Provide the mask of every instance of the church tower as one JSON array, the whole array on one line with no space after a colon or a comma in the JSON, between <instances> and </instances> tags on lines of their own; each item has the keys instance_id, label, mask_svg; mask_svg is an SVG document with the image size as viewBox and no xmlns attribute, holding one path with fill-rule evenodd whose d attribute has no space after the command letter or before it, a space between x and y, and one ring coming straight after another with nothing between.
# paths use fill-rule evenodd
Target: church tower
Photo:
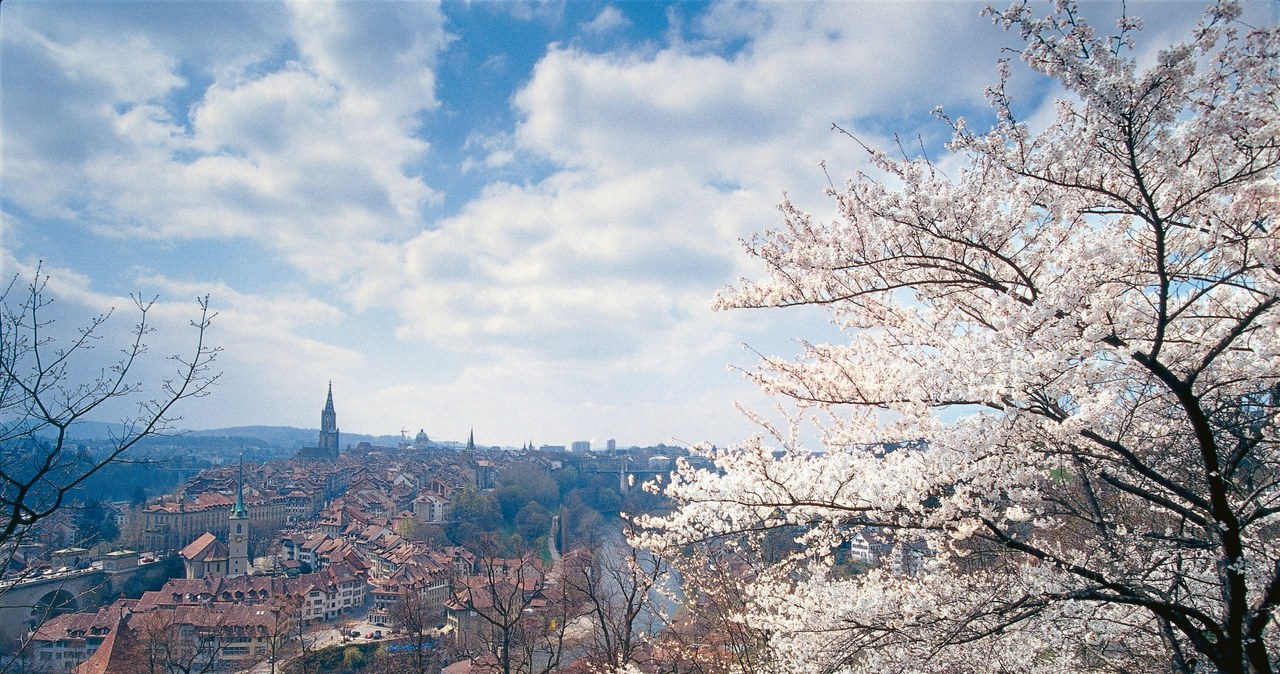
<instances>
[{"instance_id":1,"label":"church tower","mask_svg":"<svg viewBox=\"0 0 1280 674\"><path fill-rule=\"evenodd\" d=\"M234 577L246 575L249 570L248 546L249 528L249 516L244 506L243 493L243 454L240 460L240 471L235 500L229 519L229 532L228 577Z\"/></svg>"},{"instance_id":2,"label":"church tower","mask_svg":"<svg viewBox=\"0 0 1280 674\"><path fill-rule=\"evenodd\" d=\"M330 380L327 401L321 416L321 427L318 446L320 453L335 461L339 455L339 432L336 422L336 413L333 400L332 389L332 383Z\"/></svg>"}]
</instances>

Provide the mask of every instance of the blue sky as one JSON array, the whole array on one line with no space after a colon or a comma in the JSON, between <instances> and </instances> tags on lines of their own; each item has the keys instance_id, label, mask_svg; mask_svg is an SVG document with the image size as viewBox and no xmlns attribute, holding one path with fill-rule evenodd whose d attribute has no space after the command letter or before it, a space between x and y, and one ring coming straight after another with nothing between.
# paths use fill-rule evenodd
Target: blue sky
<instances>
[{"instance_id":1,"label":"blue sky","mask_svg":"<svg viewBox=\"0 0 1280 674\"><path fill-rule=\"evenodd\" d=\"M785 192L823 218L830 213L822 162L837 182L865 166L857 145L830 129L834 122L871 144L890 148L895 131L940 153L947 130L928 115L936 104L980 123L986 118L982 89L995 81L995 62L1017 39L991 25L975 3L346 2L7 2L0 9L0 270L26 274L42 259L64 333L95 311L128 307L129 292L160 296L151 350L160 355L182 348L197 296L211 295L223 380L213 395L185 408L185 426L201 428L257 424L315 427L331 379L342 430L378 434L425 428L432 437L511 445L616 440L626 444L741 440L756 430L733 405L767 410L772 404L730 367L750 367L759 352L792 354L798 339L836 339L824 316L814 311L711 312L715 290L759 272L738 241L780 222L775 206ZM1148 24L1140 46L1155 47L1182 37L1203 9L1199 3L1128 3ZM1012 88L1030 119L1044 115L1055 92L1042 80L1018 70ZM1108 25L1120 12L1119 3L1091 3L1086 11ZM1253 20L1274 20L1273 6L1251 5ZM121 312L112 326L127 330L133 318ZM151 362L142 373L157 378L165 364Z\"/></svg>"}]
</instances>

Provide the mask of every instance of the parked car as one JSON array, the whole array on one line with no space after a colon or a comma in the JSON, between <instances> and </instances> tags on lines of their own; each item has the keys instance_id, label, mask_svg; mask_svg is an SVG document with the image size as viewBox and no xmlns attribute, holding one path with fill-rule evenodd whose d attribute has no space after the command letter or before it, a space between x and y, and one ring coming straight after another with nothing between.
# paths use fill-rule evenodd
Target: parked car
<instances>
[{"instance_id":1,"label":"parked car","mask_svg":"<svg viewBox=\"0 0 1280 674\"><path fill-rule=\"evenodd\" d=\"M350 636L354 638L358 638L361 636L361 632L358 630L351 630L350 632Z\"/></svg>"},{"instance_id":2,"label":"parked car","mask_svg":"<svg viewBox=\"0 0 1280 674\"><path fill-rule=\"evenodd\" d=\"M373 638L377 639L381 639L383 636L383 632L380 630L375 630L373 634Z\"/></svg>"}]
</instances>

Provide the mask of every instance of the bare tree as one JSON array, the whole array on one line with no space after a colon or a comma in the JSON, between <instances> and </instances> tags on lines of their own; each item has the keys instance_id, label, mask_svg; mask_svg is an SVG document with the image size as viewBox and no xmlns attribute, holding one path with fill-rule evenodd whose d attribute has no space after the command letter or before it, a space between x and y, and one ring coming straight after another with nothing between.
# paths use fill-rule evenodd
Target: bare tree
<instances>
[{"instance_id":1,"label":"bare tree","mask_svg":"<svg viewBox=\"0 0 1280 674\"><path fill-rule=\"evenodd\" d=\"M410 585L404 588L401 598L392 609L392 617L398 630L403 636L398 645L403 649L391 656L403 665L396 671L404 671L416 674L426 674L434 664L438 672L437 655L435 649L436 627L442 620L442 611L440 605L427 599L417 586Z\"/></svg>"},{"instance_id":2,"label":"bare tree","mask_svg":"<svg viewBox=\"0 0 1280 674\"><path fill-rule=\"evenodd\" d=\"M313 632L303 612L303 604L306 600L304 596L296 603L290 605L287 610L288 619L285 623L290 639L297 639L298 656L292 660L288 666L280 670L289 674L312 674L314 665L311 659L317 637Z\"/></svg>"},{"instance_id":3,"label":"bare tree","mask_svg":"<svg viewBox=\"0 0 1280 674\"><path fill-rule=\"evenodd\" d=\"M195 343L187 354L169 356L176 370L153 390L135 379L148 353L147 338L154 329L148 318L156 300L132 295L138 316L129 342L121 348L119 357L105 366L90 381L77 381L74 377L102 338L112 310L94 317L81 327L58 335L46 313L53 300L46 295L48 276L39 269L28 283L16 275L0 295L0 545L19 538L29 527L63 508L74 489L146 437L173 432L178 402L205 395L220 376L210 369L219 349L208 345L205 334L215 314L210 311L208 297L198 299L199 317L191 321ZM122 420L105 449L92 453L69 444L68 430L75 424L121 403L134 402L134 412Z\"/></svg>"},{"instance_id":4,"label":"bare tree","mask_svg":"<svg viewBox=\"0 0 1280 674\"><path fill-rule=\"evenodd\" d=\"M524 555L518 558L506 559L489 556L484 557L480 574L462 579L459 597L467 610L468 624L464 626L463 651L479 668L503 674L546 674L558 669L564 651L566 628L576 615L565 583L551 584L532 555Z\"/></svg>"},{"instance_id":5,"label":"bare tree","mask_svg":"<svg viewBox=\"0 0 1280 674\"><path fill-rule=\"evenodd\" d=\"M8 579L0 594L39 568L20 545L34 526L68 507L78 486L147 437L173 432L178 402L204 396L220 376L210 369L220 349L207 345L206 332L215 314L210 311L208 297L198 299L199 316L191 322L195 342L187 354L168 357L176 367L173 374L151 389L136 380L148 355L147 338L154 329L149 320L156 299L132 298L139 315L127 341L106 364L97 363L97 374L88 381L76 381L77 373L85 369L105 334L112 310L96 316L71 331L57 331L48 315L52 300L46 294L48 278L38 267L30 281L15 275L0 294L0 572ZM104 413L121 404L133 404L133 412L123 419L106 447L92 451L72 445L68 434L74 424ZM57 613L58 606L36 607L35 624ZM26 645L25 640L17 646L19 654Z\"/></svg>"},{"instance_id":6,"label":"bare tree","mask_svg":"<svg viewBox=\"0 0 1280 674\"><path fill-rule=\"evenodd\" d=\"M223 620L218 617L204 616L199 621L185 620L178 614L185 606L176 609L152 611L131 616L128 624L137 640L143 660L137 663L148 674L207 674L218 671L222 668L221 651L226 644L227 631Z\"/></svg>"},{"instance_id":7,"label":"bare tree","mask_svg":"<svg viewBox=\"0 0 1280 674\"><path fill-rule=\"evenodd\" d=\"M619 667L635 662L646 644L646 635L658 632L664 625L664 611L656 600L658 587L667 577L668 565L661 557L620 542L618 545L606 545L589 555L570 553L564 560L564 581L584 603L584 609L591 625L593 643L588 656L593 662L605 667Z\"/></svg>"},{"instance_id":8,"label":"bare tree","mask_svg":"<svg viewBox=\"0 0 1280 674\"><path fill-rule=\"evenodd\" d=\"M292 653L292 642L298 635L298 624L301 620L301 599L291 596L278 596L272 598L266 609L272 618L268 621L264 639L266 651L262 655L268 665L269 674L276 674L280 671L281 661Z\"/></svg>"}]
</instances>

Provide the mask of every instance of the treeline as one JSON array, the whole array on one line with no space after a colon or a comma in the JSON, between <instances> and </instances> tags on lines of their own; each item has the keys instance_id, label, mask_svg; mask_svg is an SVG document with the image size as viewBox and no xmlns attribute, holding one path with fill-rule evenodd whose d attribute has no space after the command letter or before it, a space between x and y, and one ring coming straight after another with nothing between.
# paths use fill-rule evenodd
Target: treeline
<instances>
[{"instance_id":1,"label":"treeline","mask_svg":"<svg viewBox=\"0 0 1280 674\"><path fill-rule=\"evenodd\" d=\"M114 541L119 534L114 511L108 504L117 503L135 507L144 504L147 498L167 492L201 470L212 465L208 460L180 454L166 455L162 458L151 452L139 451L130 459L112 461L92 471L105 453L88 444L80 444L65 454L50 473L58 477L88 474L83 480L63 497L56 520L69 518L74 525L75 536L66 535L54 544L88 545ZM31 437L7 449L3 458L12 479L18 482L30 481L30 475L41 468L50 449L43 437ZM36 481L27 499L44 507L59 497L49 481Z\"/></svg>"},{"instance_id":2,"label":"treeline","mask_svg":"<svg viewBox=\"0 0 1280 674\"><path fill-rule=\"evenodd\" d=\"M652 512L663 506L661 497L645 492L637 485L621 491L618 474L590 472L570 465L553 471L530 463L517 463L506 467L499 473L498 488L485 492L468 490L453 500L451 521L441 532L451 543L493 554L514 555L529 549L545 550L548 536L558 536L557 545L566 548L580 545L597 546L608 527L622 513Z\"/></svg>"}]
</instances>

